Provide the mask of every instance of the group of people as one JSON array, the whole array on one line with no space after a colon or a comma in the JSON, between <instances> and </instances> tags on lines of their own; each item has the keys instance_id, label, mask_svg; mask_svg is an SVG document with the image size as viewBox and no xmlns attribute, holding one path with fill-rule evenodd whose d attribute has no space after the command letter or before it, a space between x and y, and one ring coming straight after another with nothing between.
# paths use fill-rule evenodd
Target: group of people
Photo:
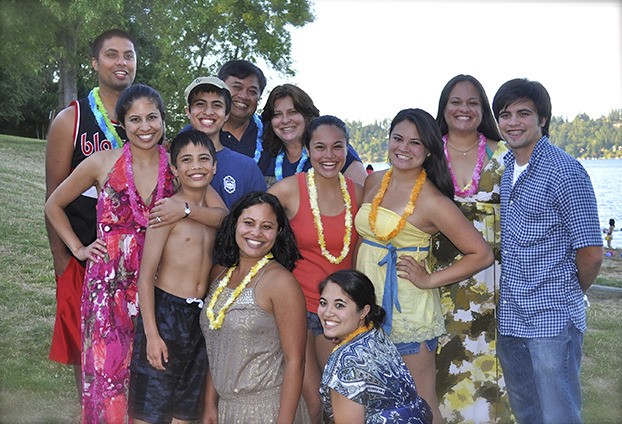
<instances>
[{"instance_id":1,"label":"group of people","mask_svg":"<svg viewBox=\"0 0 622 424\"><path fill-rule=\"evenodd\" d=\"M100 86L61 112L50 127L46 160L46 218L57 280L57 316L49 359L75 366L84 423L235 422L384 422L396 418L411 423L472 422L581 422L579 372L585 317L583 296L600 269L602 246L595 199L589 178L579 163L549 143L550 99L542 84L520 78L501 85L491 105L481 84L470 75L457 75L442 90L436 119L421 109L402 109L393 119L389 128L388 169L368 173L350 142L346 124L335 116L321 115L307 92L286 83L271 90L260 117L256 111L267 80L259 68L246 60L227 61L216 76L197 77L183 93L189 124L170 141L164 140L165 107L156 89L134 82L137 58L132 35L117 29L104 32L93 42L92 59Z\"/></svg>"}]
</instances>

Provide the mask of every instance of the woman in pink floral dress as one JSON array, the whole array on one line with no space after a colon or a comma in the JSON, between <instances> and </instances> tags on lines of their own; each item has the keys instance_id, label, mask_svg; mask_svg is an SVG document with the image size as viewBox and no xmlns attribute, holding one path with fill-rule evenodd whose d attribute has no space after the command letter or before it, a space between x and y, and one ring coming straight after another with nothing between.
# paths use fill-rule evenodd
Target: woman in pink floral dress
<instances>
[{"instance_id":1,"label":"woman in pink floral dress","mask_svg":"<svg viewBox=\"0 0 622 424\"><path fill-rule=\"evenodd\" d=\"M134 333L134 323L138 310L137 288L136 284L149 212L157 200L173 195L173 176L169 168L167 153L160 145L164 132L164 107L159 95L153 88L138 84L124 90L116 104L116 116L126 130L129 141L121 148L98 152L81 163L50 197L46 204L46 213L54 227L73 254L81 260L88 260L82 298L82 364L83 374L82 423L122 423L130 421L127 415L127 396L129 384L129 369ZM83 246L72 229L63 209L74 198L94 184L99 194L97 209L97 240L88 246Z\"/></svg>"}]
</instances>

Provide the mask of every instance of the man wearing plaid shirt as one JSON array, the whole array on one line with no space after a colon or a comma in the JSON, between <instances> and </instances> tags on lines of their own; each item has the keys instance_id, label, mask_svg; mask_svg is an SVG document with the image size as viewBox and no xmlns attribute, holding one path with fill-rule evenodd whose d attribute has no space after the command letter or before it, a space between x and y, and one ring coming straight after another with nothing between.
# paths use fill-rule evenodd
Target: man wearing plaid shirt
<instances>
[{"instance_id":1,"label":"man wearing plaid shirt","mask_svg":"<svg viewBox=\"0 0 622 424\"><path fill-rule=\"evenodd\" d=\"M493 110L503 136L511 150L505 157L505 169L501 183L501 213L502 267L498 311L498 337L497 348L508 390L512 409L519 423L581 423L581 390L579 378L583 336L586 326L584 294L598 275L603 254L596 200L589 176L579 162L548 141L548 132L551 115L551 102L547 91L540 83L523 79L514 79L502 85L493 99Z\"/></svg>"}]
</instances>

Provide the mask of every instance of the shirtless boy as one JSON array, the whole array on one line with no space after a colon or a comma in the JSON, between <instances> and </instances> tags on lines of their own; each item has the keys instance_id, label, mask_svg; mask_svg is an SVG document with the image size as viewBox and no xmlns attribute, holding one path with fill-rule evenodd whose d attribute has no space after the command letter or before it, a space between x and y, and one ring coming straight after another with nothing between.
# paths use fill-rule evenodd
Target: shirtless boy
<instances>
[{"instance_id":1,"label":"shirtless boy","mask_svg":"<svg viewBox=\"0 0 622 424\"><path fill-rule=\"evenodd\" d=\"M130 413L135 423L188 422L201 419L207 361L204 341L199 324L199 318L211 268L216 229L188 219L182 219L172 224L148 228L146 236L138 283L140 311L136 333L131 368L130 397ZM171 156L172 170L180 184L179 190L172 198L188 207L205 206L205 195L216 169L216 153L212 142L207 134L193 129L179 134L171 143Z\"/></svg>"}]
</instances>

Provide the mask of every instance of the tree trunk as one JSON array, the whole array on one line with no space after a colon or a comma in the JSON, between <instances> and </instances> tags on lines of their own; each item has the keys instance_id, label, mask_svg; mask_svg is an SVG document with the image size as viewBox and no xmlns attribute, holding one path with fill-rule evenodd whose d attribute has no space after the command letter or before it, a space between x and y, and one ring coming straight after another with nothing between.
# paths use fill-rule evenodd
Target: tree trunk
<instances>
[{"instance_id":1,"label":"tree trunk","mask_svg":"<svg viewBox=\"0 0 622 424\"><path fill-rule=\"evenodd\" d=\"M58 88L59 92L59 109L67 107L71 101L77 99L77 67L76 63L77 47L76 31L72 31L65 29L60 31L59 38L60 43L63 47L64 54L59 59L59 70L60 76Z\"/></svg>"}]
</instances>

